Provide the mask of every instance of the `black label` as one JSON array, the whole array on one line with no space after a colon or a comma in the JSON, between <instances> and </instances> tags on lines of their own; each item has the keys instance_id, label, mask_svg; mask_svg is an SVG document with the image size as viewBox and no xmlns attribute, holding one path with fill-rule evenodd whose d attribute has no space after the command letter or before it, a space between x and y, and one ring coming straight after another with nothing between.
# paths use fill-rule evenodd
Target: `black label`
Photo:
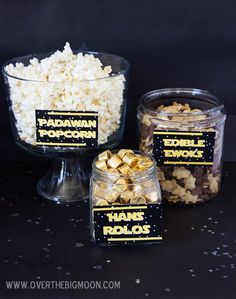
<instances>
[{"instance_id":1,"label":"black label","mask_svg":"<svg viewBox=\"0 0 236 299\"><path fill-rule=\"evenodd\" d=\"M90 111L89 112L71 111L62 111L40 110L36 110L36 144L40 146L51 146L56 147L60 146L67 147L97 147L98 143L98 113Z\"/></svg>"},{"instance_id":2,"label":"black label","mask_svg":"<svg viewBox=\"0 0 236 299\"><path fill-rule=\"evenodd\" d=\"M160 202L155 204L139 205L123 205L106 207L108 206L97 206L93 208L95 239L96 243L105 245L106 244L127 244L151 242L152 243L162 241L161 228L162 217L161 210L161 206Z\"/></svg>"},{"instance_id":3,"label":"black label","mask_svg":"<svg viewBox=\"0 0 236 299\"><path fill-rule=\"evenodd\" d=\"M153 153L158 166L165 165L212 165L214 156L215 132L202 132L170 131L161 131L155 130L153 134L154 134L153 149Z\"/></svg>"}]
</instances>

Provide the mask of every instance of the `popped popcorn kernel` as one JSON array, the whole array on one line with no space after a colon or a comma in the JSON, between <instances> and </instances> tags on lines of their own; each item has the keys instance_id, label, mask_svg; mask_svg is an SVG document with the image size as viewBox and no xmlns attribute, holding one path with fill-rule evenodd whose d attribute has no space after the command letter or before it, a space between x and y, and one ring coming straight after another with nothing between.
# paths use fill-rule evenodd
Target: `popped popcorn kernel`
<instances>
[{"instance_id":1,"label":"popped popcorn kernel","mask_svg":"<svg viewBox=\"0 0 236 299\"><path fill-rule=\"evenodd\" d=\"M10 64L5 67L6 73L14 77L8 77L8 81L10 89L10 98L19 136L24 141L32 145L36 145L36 135L35 110L39 109L44 110L92 111L98 112L98 144L100 145L105 143L119 130L121 121L122 109L124 101L125 78L123 74L112 75L112 66L103 66L102 62L92 54L74 53L71 49L70 44L67 42L64 47L63 51L57 51L50 56L40 60L36 58L30 59L28 66L21 63Z\"/></svg>"}]
</instances>

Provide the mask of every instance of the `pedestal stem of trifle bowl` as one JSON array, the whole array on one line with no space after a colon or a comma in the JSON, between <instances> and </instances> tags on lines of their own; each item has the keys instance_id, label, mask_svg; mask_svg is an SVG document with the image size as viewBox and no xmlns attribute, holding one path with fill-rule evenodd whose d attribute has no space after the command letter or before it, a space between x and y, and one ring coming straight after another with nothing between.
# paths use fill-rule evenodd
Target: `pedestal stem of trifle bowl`
<instances>
[{"instance_id":1,"label":"pedestal stem of trifle bowl","mask_svg":"<svg viewBox=\"0 0 236 299\"><path fill-rule=\"evenodd\" d=\"M88 195L88 186L89 170L85 166L82 156L79 158L62 158L54 159L53 164L44 177L42 177L38 183L37 188L38 192L44 197L48 199L56 201L58 203L63 203L74 202L80 200L86 199Z\"/></svg>"},{"instance_id":2,"label":"pedestal stem of trifle bowl","mask_svg":"<svg viewBox=\"0 0 236 299\"><path fill-rule=\"evenodd\" d=\"M101 150L113 148L119 144L123 135L126 101L127 82L129 67L129 63L123 58L112 54L93 52L72 52L68 42L63 51L58 51L54 53L41 53L14 58L4 64L2 70L6 85L8 103L13 135L16 143L29 152L54 159L53 165L46 175L38 182L37 191L45 198L61 203L75 202L79 200L84 200L88 195L88 181L91 164L88 159L96 154Z\"/></svg>"}]
</instances>

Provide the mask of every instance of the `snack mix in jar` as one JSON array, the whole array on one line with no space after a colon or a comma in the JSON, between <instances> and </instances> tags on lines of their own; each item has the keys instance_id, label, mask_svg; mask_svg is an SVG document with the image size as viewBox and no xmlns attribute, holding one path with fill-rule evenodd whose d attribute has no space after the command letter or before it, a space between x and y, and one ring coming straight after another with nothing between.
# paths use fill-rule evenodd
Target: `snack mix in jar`
<instances>
[{"instance_id":1,"label":"snack mix in jar","mask_svg":"<svg viewBox=\"0 0 236 299\"><path fill-rule=\"evenodd\" d=\"M156 162L151 156L128 149L123 149L116 151L111 151L107 150L103 152L94 160L90 186L91 215L92 225L92 236L97 243L115 244L125 242L151 242L161 240L161 233L160 228L155 228L161 220L161 194L159 185L156 174ZM152 217L149 224L148 218Z\"/></svg>"},{"instance_id":2,"label":"snack mix in jar","mask_svg":"<svg viewBox=\"0 0 236 299\"><path fill-rule=\"evenodd\" d=\"M224 107L220 100L206 91L196 89L177 88L173 89L163 89L150 92L144 95L141 99L138 108L138 117L140 134L139 145L140 151L153 155L157 163L158 175L162 192L163 198L166 202L176 204L194 204L204 202L216 196L220 188L224 127L226 115L223 110Z\"/></svg>"}]
</instances>

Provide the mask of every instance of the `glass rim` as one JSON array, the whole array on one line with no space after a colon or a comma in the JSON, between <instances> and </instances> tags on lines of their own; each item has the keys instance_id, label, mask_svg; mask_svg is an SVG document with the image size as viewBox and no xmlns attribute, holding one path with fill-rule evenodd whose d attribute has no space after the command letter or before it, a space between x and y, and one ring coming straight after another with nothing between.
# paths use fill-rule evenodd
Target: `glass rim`
<instances>
[{"instance_id":1,"label":"glass rim","mask_svg":"<svg viewBox=\"0 0 236 299\"><path fill-rule=\"evenodd\" d=\"M35 53L21 56L14 57L10 59L3 63L1 70L4 76L19 80L21 81L39 83L64 84L77 83L94 82L96 81L110 79L123 75L129 71L130 67L130 63L124 58L118 55L108 53L104 52L88 51L83 51L77 50L79 51L73 51L73 54L77 54L76 55L80 53L85 54L100 55L104 55L112 57L121 61L124 62L125 66L124 70L118 72L113 75L99 78L95 79L77 80L69 81L61 81L63 82L55 81L35 80L19 77L9 74L6 70L6 66L12 63L17 63L18 61L17 60L27 59L29 60L34 58L38 58L35 56L43 55L41 56L45 55L45 57L41 59L47 58L51 55L55 53L55 51Z\"/></svg>"},{"instance_id":2,"label":"glass rim","mask_svg":"<svg viewBox=\"0 0 236 299\"><path fill-rule=\"evenodd\" d=\"M159 89L150 91L141 96L139 103L139 106L143 106L146 110L157 115L169 117L182 117L183 115L187 117L194 116L201 116L206 114L207 113L214 113L224 108L224 104L223 104L222 100L221 100L213 94L211 93L207 90L195 88L162 88L164 89ZM215 101L215 106L206 110L189 112L185 113L178 113L162 111L158 111L155 109L148 106L147 100L156 95L160 97L156 99L156 101L161 100L161 95L169 95L170 99L174 95L172 94L177 94L179 93L186 93L186 96L191 93L193 97L197 100L197 99L201 99L201 95L202 96L207 96L219 102L217 104ZM205 99L202 97L202 101L203 100Z\"/></svg>"},{"instance_id":3,"label":"glass rim","mask_svg":"<svg viewBox=\"0 0 236 299\"><path fill-rule=\"evenodd\" d=\"M150 158L150 159L153 163L153 165L152 165L145 170L134 172L134 174L124 174L120 173L118 174L99 169L96 165L96 162L98 158L98 156L95 157L92 163L92 175L95 170L95 174L96 174L105 179L136 179L143 178L155 172L157 164L155 160L152 155L137 150L133 150L134 153L137 154L141 155L141 156ZM119 153L117 152L121 149L116 149L112 150L109 150L113 153ZM130 184L134 184L136 183L132 183Z\"/></svg>"}]
</instances>

